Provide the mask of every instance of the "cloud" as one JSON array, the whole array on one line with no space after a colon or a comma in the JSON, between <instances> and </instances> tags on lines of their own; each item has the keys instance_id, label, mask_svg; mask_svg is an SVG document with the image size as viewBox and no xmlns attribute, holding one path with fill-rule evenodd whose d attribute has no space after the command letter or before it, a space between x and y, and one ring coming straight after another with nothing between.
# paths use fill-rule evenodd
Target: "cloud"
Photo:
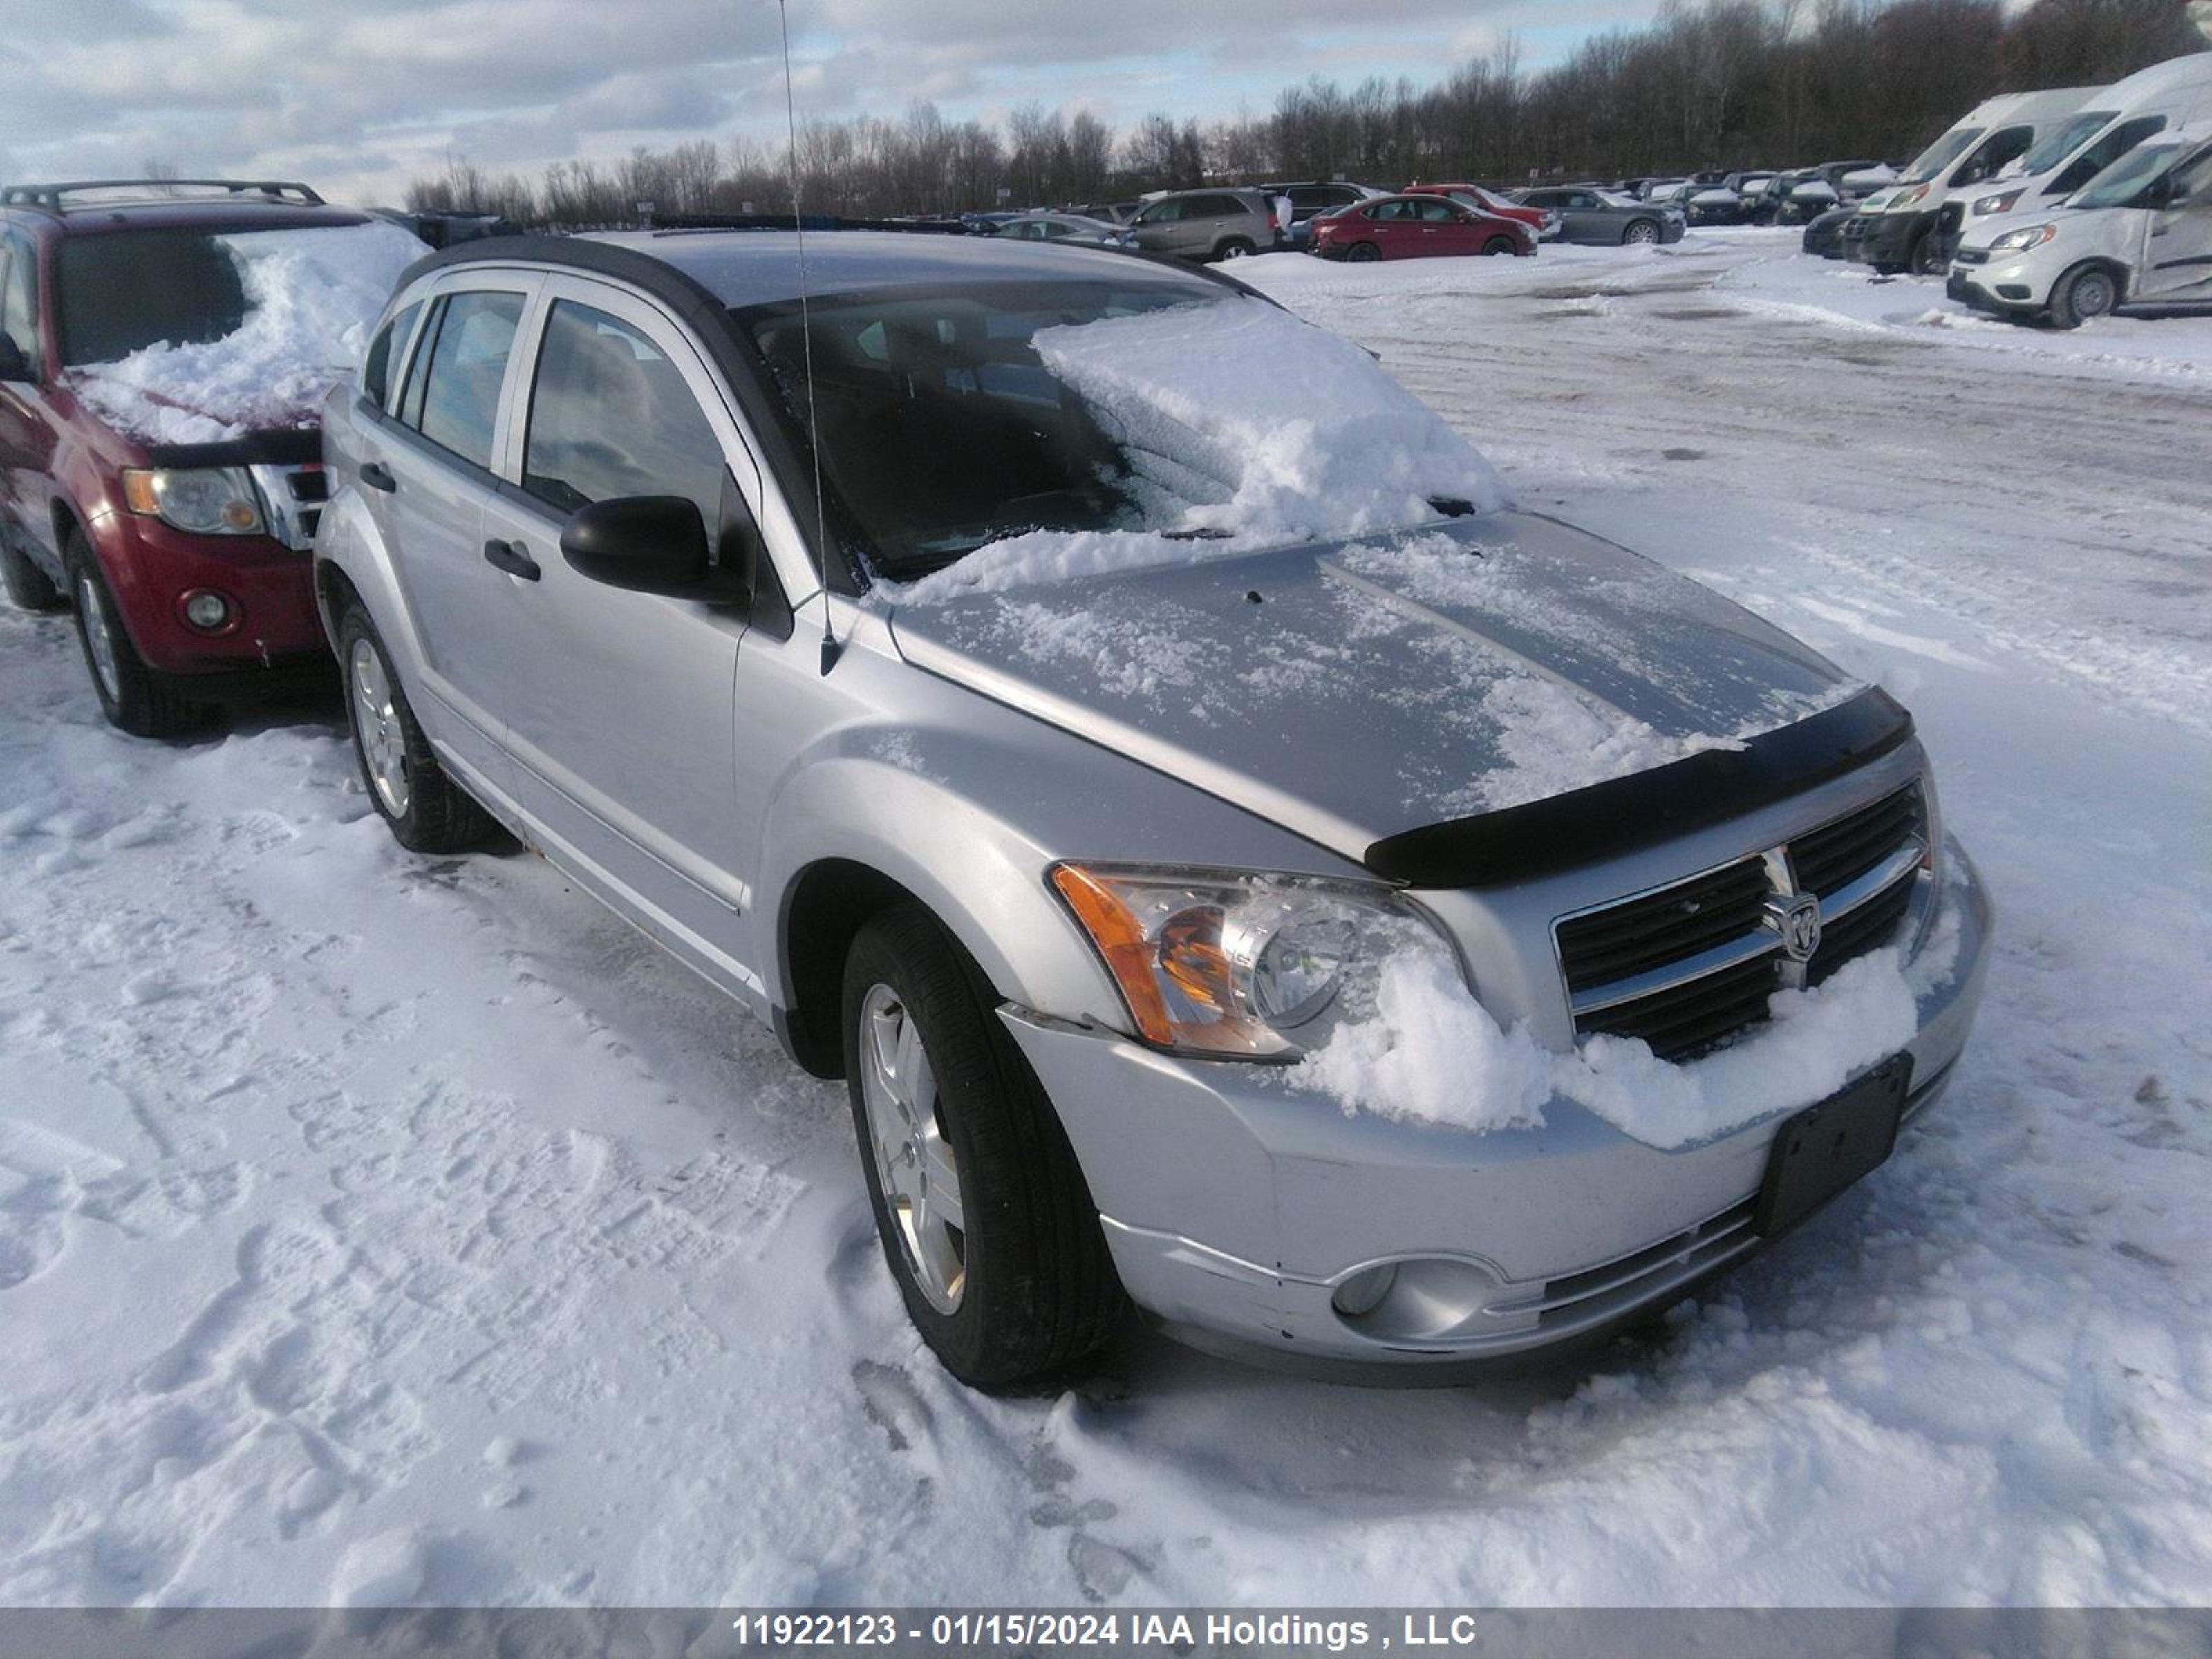
<instances>
[{"instance_id":1,"label":"cloud","mask_svg":"<svg viewBox=\"0 0 2212 1659\"><path fill-rule=\"evenodd\" d=\"M342 200L396 198L406 177L459 151L489 167L531 168L576 154L605 159L635 143L741 135L773 141L782 127L781 40L775 0L14 0L0 46L9 175L84 176L164 159L187 171L303 175ZM897 111L918 97L938 100L949 117L994 118L1021 101L1090 110L1123 126L1155 107L1179 115L1231 114L1241 100L1264 108L1276 87L1318 70L1350 79L1372 72L1436 76L1495 31L1535 26L1549 33L1589 17L1556 0L1395 0L1385 9L1360 0L793 0L793 82L807 117Z\"/></svg>"}]
</instances>

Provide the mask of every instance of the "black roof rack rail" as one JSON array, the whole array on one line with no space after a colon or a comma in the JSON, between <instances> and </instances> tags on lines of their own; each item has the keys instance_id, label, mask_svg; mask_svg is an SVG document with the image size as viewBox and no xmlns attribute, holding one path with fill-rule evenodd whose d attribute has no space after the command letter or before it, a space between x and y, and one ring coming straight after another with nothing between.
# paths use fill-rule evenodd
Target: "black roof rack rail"
<instances>
[{"instance_id":1,"label":"black roof rack rail","mask_svg":"<svg viewBox=\"0 0 2212 1659\"><path fill-rule=\"evenodd\" d=\"M0 189L0 205L39 208L55 212L64 210L65 196L122 189L143 189L156 198L179 189L219 189L234 196L253 195L306 206L326 205L320 194L302 182L205 179L118 179L9 185Z\"/></svg>"}]
</instances>

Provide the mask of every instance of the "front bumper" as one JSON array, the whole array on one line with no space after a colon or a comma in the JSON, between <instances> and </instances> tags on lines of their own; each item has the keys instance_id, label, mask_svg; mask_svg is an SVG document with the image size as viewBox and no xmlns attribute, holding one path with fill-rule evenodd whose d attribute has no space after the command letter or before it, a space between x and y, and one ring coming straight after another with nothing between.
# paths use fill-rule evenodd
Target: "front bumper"
<instances>
[{"instance_id":1,"label":"front bumper","mask_svg":"<svg viewBox=\"0 0 2212 1659\"><path fill-rule=\"evenodd\" d=\"M91 530L95 551L133 645L152 669L177 677L245 675L301 659L328 657L314 604L311 556L269 536L214 537L182 532L156 520L114 512L94 521ZM181 613L185 595L204 590L221 593L232 606L232 621L218 633L193 629Z\"/></svg>"},{"instance_id":2,"label":"front bumper","mask_svg":"<svg viewBox=\"0 0 2212 1659\"><path fill-rule=\"evenodd\" d=\"M1855 262L1869 264L1880 270L1902 270L1909 266L1914 245L1922 231L1933 228L1934 214L1912 212L1862 215L1850 222L1858 231L1855 237L1847 228L1844 241L1850 258Z\"/></svg>"},{"instance_id":3,"label":"front bumper","mask_svg":"<svg viewBox=\"0 0 2212 1659\"><path fill-rule=\"evenodd\" d=\"M1751 1212L1784 1110L1700 1145L1665 1152L1634 1139L1568 1100L1549 1103L1543 1129L1480 1133L1340 1112L1332 1102L1291 1091L1269 1068L1164 1056L1114 1034L1009 1010L1002 1017L1055 1103L1100 1211L1116 1267L1131 1298L1166 1330L1194 1345L1280 1367L1359 1382L1448 1382L1589 1340L1664 1306L1761 1248ZM1924 1110L1948 1081L1979 1001L1990 921L1987 898L1962 850L1949 844L1945 883L1925 897L1957 924L1957 963L1948 981L1920 998L1911 1111ZM1419 1261L1376 1315L1339 1313L1336 1291L1372 1265ZM1920 937L1940 938L1949 921L1939 913Z\"/></svg>"},{"instance_id":4,"label":"front bumper","mask_svg":"<svg viewBox=\"0 0 2212 1659\"><path fill-rule=\"evenodd\" d=\"M1946 285L1947 296L1978 312L2002 317L2030 317L2044 312L2050 283L2042 272L2033 270L2024 258L1990 262L1976 253L1971 261L1963 255L1951 266Z\"/></svg>"}]
</instances>

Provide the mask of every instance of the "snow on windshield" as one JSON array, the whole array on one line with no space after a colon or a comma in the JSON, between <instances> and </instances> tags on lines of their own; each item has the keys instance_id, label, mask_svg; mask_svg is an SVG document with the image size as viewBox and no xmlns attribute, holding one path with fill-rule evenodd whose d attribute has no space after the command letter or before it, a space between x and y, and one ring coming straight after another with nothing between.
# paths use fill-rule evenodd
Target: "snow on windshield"
<instances>
[{"instance_id":1,"label":"snow on windshield","mask_svg":"<svg viewBox=\"0 0 2212 1659\"><path fill-rule=\"evenodd\" d=\"M1522 1024L1506 1030L1471 995L1448 951L1432 941L1396 951L1382 963L1374 998L1287 1074L1291 1085L1330 1097L1350 1116L1365 1111L1392 1119L1484 1133L1544 1127L1546 1104L1555 1098L1572 1101L1636 1139L1665 1151L1705 1141L1760 1118L1816 1103L1843 1087L1858 1070L1903 1048L1917 1030L1917 1000L1949 984L1958 968L1956 906L1948 906L1914 958L1889 945L1853 960L1818 987L1777 991L1769 1000L1769 1022L1703 1057L1677 1063L1659 1059L1644 1040L1599 1034L1566 1054L1543 1046Z\"/></svg>"},{"instance_id":2,"label":"snow on windshield","mask_svg":"<svg viewBox=\"0 0 2212 1659\"><path fill-rule=\"evenodd\" d=\"M246 303L242 324L222 337L190 343L161 340L114 361L71 369L72 389L110 424L145 441L177 444L222 441L252 431L313 425L326 391L357 362L368 330L407 266L429 250L418 239L396 226L379 222L354 226L243 233L211 238L235 263Z\"/></svg>"},{"instance_id":3,"label":"snow on windshield","mask_svg":"<svg viewBox=\"0 0 2212 1659\"><path fill-rule=\"evenodd\" d=\"M1238 300L1117 316L1039 331L1032 343L1045 369L1077 393L1127 459L1135 521L1118 529L1030 532L985 544L945 568L891 592L910 604L1232 553L1299 540L1333 538L1440 520L1439 501L1463 503L1480 514L1504 505L1505 490L1480 453L1349 341L1263 301Z\"/></svg>"}]
</instances>

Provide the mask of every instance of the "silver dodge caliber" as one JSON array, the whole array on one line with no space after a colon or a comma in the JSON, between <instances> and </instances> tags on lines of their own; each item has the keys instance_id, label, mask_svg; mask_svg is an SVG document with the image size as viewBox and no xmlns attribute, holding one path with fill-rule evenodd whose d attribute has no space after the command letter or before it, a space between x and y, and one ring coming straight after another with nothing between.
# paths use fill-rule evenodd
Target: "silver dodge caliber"
<instances>
[{"instance_id":1,"label":"silver dodge caliber","mask_svg":"<svg viewBox=\"0 0 2212 1659\"><path fill-rule=\"evenodd\" d=\"M799 1066L846 1082L884 1254L921 1335L957 1377L1002 1388L1062 1371L1103 1342L1130 1305L1194 1344L1358 1380L1449 1379L1644 1320L1796 1224L1879 1164L1951 1075L1979 995L1990 912L1969 860L1942 832L1929 765L1905 710L1753 615L1605 541L1493 503L1415 493L1332 529L1326 508L1244 522L1248 496L1205 477L1228 461L1330 475L1311 415L1408 408L1463 446L1364 356L1321 378L1208 356L1296 321L1227 276L1122 253L893 234L744 232L471 242L415 266L325 413L331 496L317 538L318 590L370 800L405 847L450 853L504 827L769 1024ZM1178 344L1188 444L1114 388L1157 362L1159 318ZM1206 438L1206 392L1274 375L1280 415ZM1338 469L1352 493L1418 448L1393 438Z\"/></svg>"}]
</instances>

